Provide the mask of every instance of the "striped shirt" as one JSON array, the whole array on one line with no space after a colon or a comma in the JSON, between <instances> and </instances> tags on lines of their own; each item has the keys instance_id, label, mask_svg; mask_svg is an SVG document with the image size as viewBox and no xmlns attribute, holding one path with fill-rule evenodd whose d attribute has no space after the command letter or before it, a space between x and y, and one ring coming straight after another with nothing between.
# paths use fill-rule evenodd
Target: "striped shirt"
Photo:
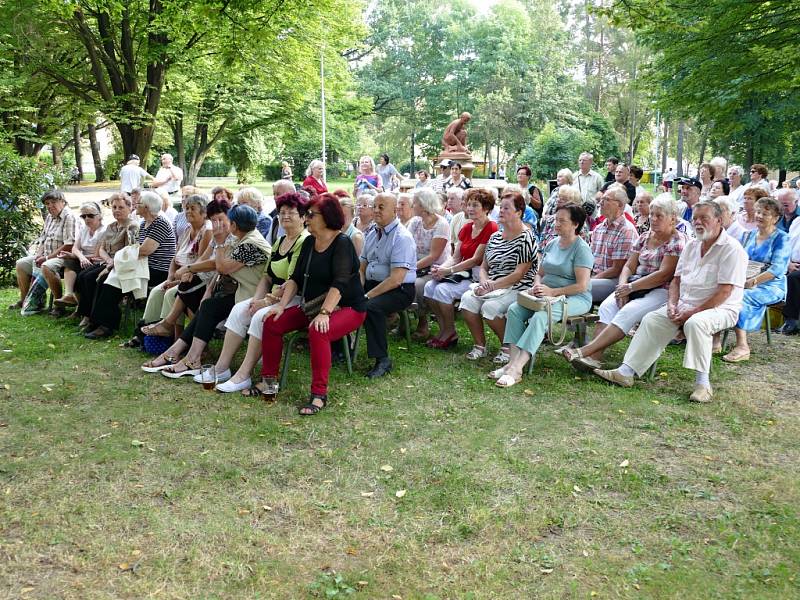
<instances>
[{"instance_id":1,"label":"striped shirt","mask_svg":"<svg viewBox=\"0 0 800 600\"><path fill-rule=\"evenodd\" d=\"M174 229L164 216L158 215L148 227L145 222L141 225L139 233L139 244L143 244L146 239L151 239L158 243L158 247L153 253L148 256L148 265L150 270L161 271L168 271L173 257L176 251L176 243Z\"/></svg>"},{"instance_id":2,"label":"striped shirt","mask_svg":"<svg viewBox=\"0 0 800 600\"><path fill-rule=\"evenodd\" d=\"M521 263L531 263L531 267L521 279L510 289L522 290L532 286L538 269L539 260L537 242L531 231L526 228L523 232L514 238L507 240L503 238L502 232L496 232L490 237L485 250L485 260L488 266L488 274L490 279L494 280L511 274Z\"/></svg>"}]
</instances>

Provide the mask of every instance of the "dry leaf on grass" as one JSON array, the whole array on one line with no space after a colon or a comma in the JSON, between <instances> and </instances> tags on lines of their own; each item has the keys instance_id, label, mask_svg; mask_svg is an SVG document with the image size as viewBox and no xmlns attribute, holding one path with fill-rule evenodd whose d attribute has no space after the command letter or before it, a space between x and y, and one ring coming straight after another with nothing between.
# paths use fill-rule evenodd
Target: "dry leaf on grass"
<instances>
[{"instance_id":1,"label":"dry leaf on grass","mask_svg":"<svg viewBox=\"0 0 800 600\"><path fill-rule=\"evenodd\" d=\"M405 496L407 492L407 490L403 489L402 490L398 490L394 493L397 498L401 498Z\"/></svg>"},{"instance_id":2,"label":"dry leaf on grass","mask_svg":"<svg viewBox=\"0 0 800 600\"><path fill-rule=\"evenodd\" d=\"M141 447L144 446L144 442L141 441L136 439L133 439L131 442L131 446L137 447Z\"/></svg>"},{"instance_id":3,"label":"dry leaf on grass","mask_svg":"<svg viewBox=\"0 0 800 600\"><path fill-rule=\"evenodd\" d=\"M625 468L629 466L629 461L628 459L624 459L619 465L620 468Z\"/></svg>"},{"instance_id":4,"label":"dry leaf on grass","mask_svg":"<svg viewBox=\"0 0 800 600\"><path fill-rule=\"evenodd\" d=\"M361 497L368 498L370 498L374 496L374 492L361 492Z\"/></svg>"},{"instance_id":5,"label":"dry leaf on grass","mask_svg":"<svg viewBox=\"0 0 800 600\"><path fill-rule=\"evenodd\" d=\"M385 472L389 472L393 471L393 467L391 465L385 464L380 467L380 470Z\"/></svg>"},{"instance_id":6,"label":"dry leaf on grass","mask_svg":"<svg viewBox=\"0 0 800 600\"><path fill-rule=\"evenodd\" d=\"M552 573L554 569L552 568L542 568L544 569L540 569L540 573L543 574L550 574Z\"/></svg>"}]
</instances>

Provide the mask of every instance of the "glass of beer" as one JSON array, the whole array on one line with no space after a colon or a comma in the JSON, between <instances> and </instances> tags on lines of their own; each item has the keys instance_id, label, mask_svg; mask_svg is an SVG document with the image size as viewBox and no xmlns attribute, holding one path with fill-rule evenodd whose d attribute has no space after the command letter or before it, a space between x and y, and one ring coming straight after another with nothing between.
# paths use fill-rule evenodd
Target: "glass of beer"
<instances>
[{"instance_id":1,"label":"glass of beer","mask_svg":"<svg viewBox=\"0 0 800 600\"><path fill-rule=\"evenodd\" d=\"M207 390L213 390L216 384L216 374L215 365L212 364L202 365L201 373L203 389Z\"/></svg>"}]
</instances>

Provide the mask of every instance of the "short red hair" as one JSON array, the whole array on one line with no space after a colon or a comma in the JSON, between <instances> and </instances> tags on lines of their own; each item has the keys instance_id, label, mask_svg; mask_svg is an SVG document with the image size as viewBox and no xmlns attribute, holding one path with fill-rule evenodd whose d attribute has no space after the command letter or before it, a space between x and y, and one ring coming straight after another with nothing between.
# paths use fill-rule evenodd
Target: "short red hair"
<instances>
[{"instance_id":1,"label":"short red hair","mask_svg":"<svg viewBox=\"0 0 800 600\"><path fill-rule=\"evenodd\" d=\"M323 219L327 228L333 230L338 231L343 228L345 222L345 218L338 196L332 193L326 192L311 198L309 208L316 208L319 212Z\"/></svg>"}]
</instances>

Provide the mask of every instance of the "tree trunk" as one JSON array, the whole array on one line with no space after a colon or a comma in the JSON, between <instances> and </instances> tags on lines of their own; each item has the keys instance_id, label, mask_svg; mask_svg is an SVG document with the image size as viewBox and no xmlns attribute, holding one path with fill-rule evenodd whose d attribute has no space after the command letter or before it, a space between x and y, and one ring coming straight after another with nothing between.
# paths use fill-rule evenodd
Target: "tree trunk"
<instances>
[{"instance_id":1,"label":"tree trunk","mask_svg":"<svg viewBox=\"0 0 800 600\"><path fill-rule=\"evenodd\" d=\"M83 181L82 157L81 148L81 134L79 125L77 124L73 124L73 141L75 161L78 169L78 175L79 181Z\"/></svg>"},{"instance_id":2,"label":"tree trunk","mask_svg":"<svg viewBox=\"0 0 800 600\"><path fill-rule=\"evenodd\" d=\"M664 126L663 141L661 152L661 169L662 175L667 172L668 145L669 128L667 120L665 118L664 122Z\"/></svg>"},{"instance_id":3,"label":"tree trunk","mask_svg":"<svg viewBox=\"0 0 800 600\"><path fill-rule=\"evenodd\" d=\"M93 123L89 123L87 128L90 142L90 146L95 170L95 182L104 182L106 179L99 150L99 145L97 140L96 129Z\"/></svg>"},{"instance_id":4,"label":"tree trunk","mask_svg":"<svg viewBox=\"0 0 800 600\"><path fill-rule=\"evenodd\" d=\"M677 163L676 176L681 177L683 176L683 162L684 140L684 133L685 125L683 121L679 119L678 123L676 159Z\"/></svg>"},{"instance_id":5,"label":"tree trunk","mask_svg":"<svg viewBox=\"0 0 800 600\"><path fill-rule=\"evenodd\" d=\"M782 183L786 180L787 176L787 169L785 168L780 168L779 171L778 185L778 189L780 189L782 185Z\"/></svg>"},{"instance_id":6,"label":"tree trunk","mask_svg":"<svg viewBox=\"0 0 800 600\"><path fill-rule=\"evenodd\" d=\"M56 139L51 145L52 158L54 167L60 172L63 172L63 160L60 145Z\"/></svg>"},{"instance_id":7,"label":"tree trunk","mask_svg":"<svg viewBox=\"0 0 800 600\"><path fill-rule=\"evenodd\" d=\"M415 154L415 131L412 126L411 136L410 153L410 165L411 171L410 175L414 178L416 173Z\"/></svg>"},{"instance_id":8,"label":"tree trunk","mask_svg":"<svg viewBox=\"0 0 800 600\"><path fill-rule=\"evenodd\" d=\"M698 164L704 164L704 157L706 150L708 137L704 132L702 139L700 148L699 159Z\"/></svg>"},{"instance_id":9,"label":"tree trunk","mask_svg":"<svg viewBox=\"0 0 800 600\"><path fill-rule=\"evenodd\" d=\"M173 133L174 143L176 150L176 162L183 172L186 173L186 161L184 140L183 133L183 114L180 110L175 118L171 123Z\"/></svg>"}]
</instances>

